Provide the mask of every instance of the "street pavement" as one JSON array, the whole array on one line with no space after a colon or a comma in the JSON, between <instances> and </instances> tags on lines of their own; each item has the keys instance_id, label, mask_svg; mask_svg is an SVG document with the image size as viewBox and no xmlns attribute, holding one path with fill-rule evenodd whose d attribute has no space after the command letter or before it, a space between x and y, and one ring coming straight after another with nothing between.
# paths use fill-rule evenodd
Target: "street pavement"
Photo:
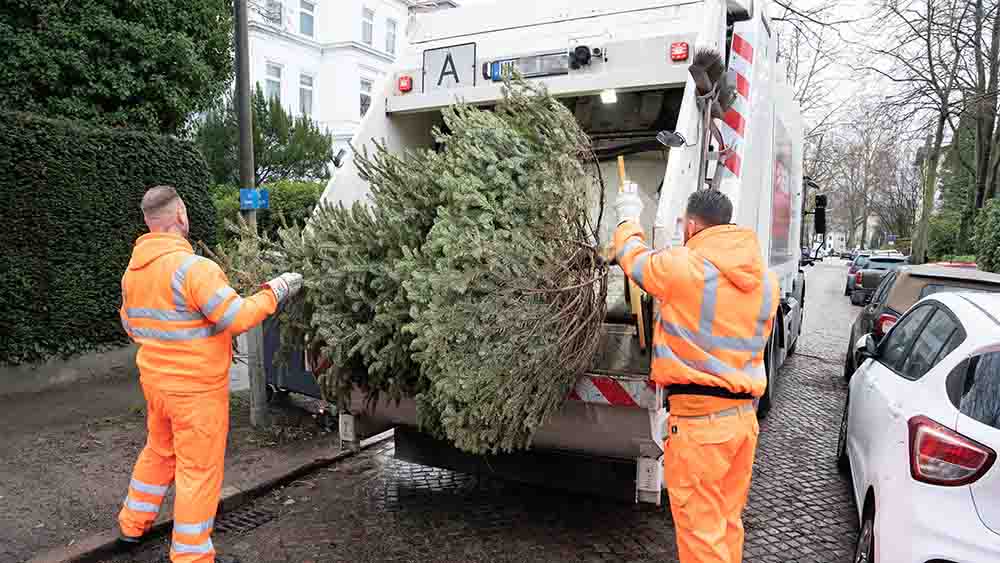
<instances>
[{"instance_id":1,"label":"street pavement","mask_svg":"<svg viewBox=\"0 0 1000 563\"><path fill-rule=\"evenodd\" d=\"M213 539L220 553L235 555L245 563L419 561L451 562L646 561L676 561L673 527L668 508L630 505L425 467L394 460L391 440L351 459L317 473L220 518ZM795 355L785 364L772 413L761 425L761 437L745 523L747 537L744 561L752 563L806 563L850 561L857 532L856 514L848 483L836 470L834 454L846 386L842 378L842 364L850 323L858 311L843 295L845 263L835 260L807 269L806 324ZM137 552L116 558L114 563L166 561L166 539Z\"/></svg>"}]
</instances>

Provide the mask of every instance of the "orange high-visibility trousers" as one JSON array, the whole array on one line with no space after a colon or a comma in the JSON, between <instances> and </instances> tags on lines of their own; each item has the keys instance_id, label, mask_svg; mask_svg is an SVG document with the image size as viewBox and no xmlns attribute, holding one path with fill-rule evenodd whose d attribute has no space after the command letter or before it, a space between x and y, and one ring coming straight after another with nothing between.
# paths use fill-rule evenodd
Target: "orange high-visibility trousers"
<instances>
[{"instance_id":1,"label":"orange high-visibility trousers","mask_svg":"<svg viewBox=\"0 0 1000 563\"><path fill-rule=\"evenodd\" d=\"M175 483L174 527L170 556L173 563L213 563L216 556L210 537L222 487L224 461L229 420L229 386L215 391L186 394L166 393L144 383L143 388L147 403L148 439L135 465L124 506L118 517L123 534L134 537L142 536L152 526L169 485Z\"/></svg>"},{"instance_id":2,"label":"orange high-visibility trousers","mask_svg":"<svg viewBox=\"0 0 1000 563\"><path fill-rule=\"evenodd\" d=\"M728 416L695 417L691 418L671 416L668 421L668 437L665 443L664 462L665 477L676 534L680 563L741 563L744 538L742 515L748 496L759 430L756 414L748 402L746 407Z\"/></svg>"}]
</instances>

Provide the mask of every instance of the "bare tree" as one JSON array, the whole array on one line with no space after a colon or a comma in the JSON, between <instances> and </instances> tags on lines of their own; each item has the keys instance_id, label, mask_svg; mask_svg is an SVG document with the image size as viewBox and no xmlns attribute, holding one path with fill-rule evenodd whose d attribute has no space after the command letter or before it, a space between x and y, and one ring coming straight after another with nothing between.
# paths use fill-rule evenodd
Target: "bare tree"
<instances>
[{"instance_id":1,"label":"bare tree","mask_svg":"<svg viewBox=\"0 0 1000 563\"><path fill-rule=\"evenodd\" d=\"M887 107L905 110L900 117L906 121L929 122L933 128L932 140L926 150L920 218L914 239L912 261L916 264L923 263L926 253L929 227L938 179L938 166L946 128L956 109L959 96L959 73L962 51L960 40L954 32L956 23L966 17L970 8L969 0L893 0L883 4L879 14L878 35L884 38L882 45L870 49L872 56L887 63L885 67L870 65L864 68L890 81L898 87L898 93L886 99Z\"/></svg>"}]
</instances>

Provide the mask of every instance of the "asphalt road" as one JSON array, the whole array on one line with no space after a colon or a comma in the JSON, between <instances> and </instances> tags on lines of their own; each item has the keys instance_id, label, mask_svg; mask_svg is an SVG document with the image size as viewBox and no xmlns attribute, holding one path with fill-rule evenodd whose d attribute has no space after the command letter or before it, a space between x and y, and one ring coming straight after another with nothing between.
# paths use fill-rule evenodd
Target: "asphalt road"
<instances>
[{"instance_id":1,"label":"asphalt road","mask_svg":"<svg viewBox=\"0 0 1000 563\"><path fill-rule=\"evenodd\" d=\"M636 506L428 468L394 460L391 441L329 469L318 472L243 509L221 517L213 539L220 553L238 556L244 563L410 561L461 562L623 561L677 561L670 510ZM837 472L833 458L846 386L840 374L850 323L857 311L842 294L846 267L838 260L807 269L806 325L795 356L787 361L773 411L763 425L746 519L747 538L744 561L754 563L839 562L850 561L857 532L856 514L847 481ZM137 552L114 559L114 563L167 561L165 539Z\"/></svg>"}]
</instances>

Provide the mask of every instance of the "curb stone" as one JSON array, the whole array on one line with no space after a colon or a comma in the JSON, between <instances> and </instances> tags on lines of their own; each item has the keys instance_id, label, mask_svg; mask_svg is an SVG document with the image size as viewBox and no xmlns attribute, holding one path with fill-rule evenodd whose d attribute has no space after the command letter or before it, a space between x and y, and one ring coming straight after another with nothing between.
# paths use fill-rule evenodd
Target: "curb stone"
<instances>
[{"instance_id":1,"label":"curb stone","mask_svg":"<svg viewBox=\"0 0 1000 563\"><path fill-rule=\"evenodd\" d=\"M271 491L294 481L303 476L348 458L370 447L393 437L393 430L385 432L362 441L360 450L339 451L332 448L320 450L319 455L310 461L287 467L277 468L261 473L252 484L240 488L233 486L223 486L220 498L218 512L220 516L245 505ZM117 541L117 530L111 530L90 535L66 546L52 549L33 557L25 563L95 563L128 550L129 546L120 546ZM153 538L166 535L172 527L173 519L168 518L154 524L147 536Z\"/></svg>"}]
</instances>

